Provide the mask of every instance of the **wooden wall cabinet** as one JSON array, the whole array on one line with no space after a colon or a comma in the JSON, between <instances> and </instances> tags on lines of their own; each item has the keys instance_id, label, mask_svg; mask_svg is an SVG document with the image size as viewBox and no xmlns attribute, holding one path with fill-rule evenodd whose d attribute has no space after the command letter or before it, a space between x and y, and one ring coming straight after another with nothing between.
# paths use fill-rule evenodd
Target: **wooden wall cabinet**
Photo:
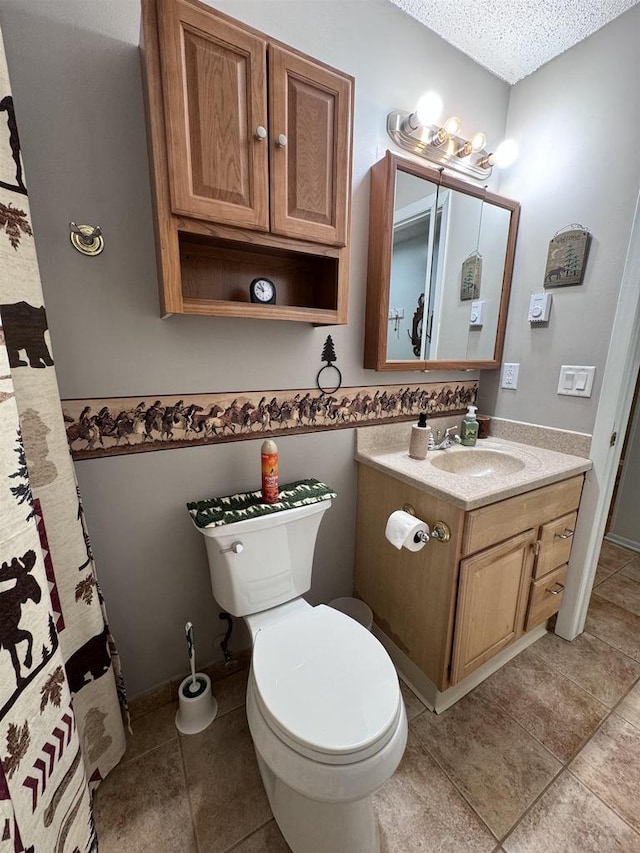
<instances>
[{"instance_id":1,"label":"wooden wall cabinet","mask_svg":"<svg viewBox=\"0 0 640 853\"><path fill-rule=\"evenodd\" d=\"M195 0L143 0L141 38L163 313L189 313L299 320L317 323L346 323L347 317L348 257L352 143L353 79L274 40ZM248 286L259 275L273 279L277 290L277 305L250 304Z\"/></svg>"},{"instance_id":2,"label":"wooden wall cabinet","mask_svg":"<svg viewBox=\"0 0 640 853\"><path fill-rule=\"evenodd\" d=\"M377 625L441 692L460 681L559 609L583 479L581 475L468 512L360 463L358 481L355 593L372 608ZM444 520L451 529L451 540L445 544L432 540L418 553L392 548L383 535L389 513L408 503L414 507L417 516L428 521Z\"/></svg>"}]
</instances>

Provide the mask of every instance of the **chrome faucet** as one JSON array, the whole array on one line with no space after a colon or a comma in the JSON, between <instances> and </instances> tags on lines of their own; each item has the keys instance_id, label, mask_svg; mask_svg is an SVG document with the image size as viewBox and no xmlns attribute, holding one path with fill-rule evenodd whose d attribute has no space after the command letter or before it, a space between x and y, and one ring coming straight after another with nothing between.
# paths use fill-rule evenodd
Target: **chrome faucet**
<instances>
[{"instance_id":1,"label":"chrome faucet","mask_svg":"<svg viewBox=\"0 0 640 853\"><path fill-rule=\"evenodd\" d=\"M461 440L455 431L458 428L454 426L445 430L444 434L441 440L441 432L436 430L436 439L440 440L437 444L432 434L430 437L428 450L445 450L456 444L460 444Z\"/></svg>"}]
</instances>

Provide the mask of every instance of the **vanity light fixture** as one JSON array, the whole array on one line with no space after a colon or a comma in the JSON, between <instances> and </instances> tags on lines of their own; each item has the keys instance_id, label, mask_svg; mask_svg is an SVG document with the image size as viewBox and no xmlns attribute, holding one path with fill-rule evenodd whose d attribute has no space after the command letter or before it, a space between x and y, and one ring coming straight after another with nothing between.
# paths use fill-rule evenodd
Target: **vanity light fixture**
<instances>
[{"instance_id":1,"label":"vanity light fixture","mask_svg":"<svg viewBox=\"0 0 640 853\"><path fill-rule=\"evenodd\" d=\"M461 120L455 114L440 123L443 106L442 100L436 92L428 92L419 99L414 112L395 110L387 116L387 132L397 145L440 166L445 166L475 178L486 179L491 174L493 166L506 167L512 164L517 156L517 144L512 140L504 140L492 154L486 150L486 135L478 131L468 139L460 136Z\"/></svg>"},{"instance_id":2,"label":"vanity light fixture","mask_svg":"<svg viewBox=\"0 0 640 853\"><path fill-rule=\"evenodd\" d=\"M495 165L499 168L507 168L514 163L518 155L518 147L516 142L511 139L507 139L499 144L495 152L488 155L480 162L490 167Z\"/></svg>"}]
</instances>

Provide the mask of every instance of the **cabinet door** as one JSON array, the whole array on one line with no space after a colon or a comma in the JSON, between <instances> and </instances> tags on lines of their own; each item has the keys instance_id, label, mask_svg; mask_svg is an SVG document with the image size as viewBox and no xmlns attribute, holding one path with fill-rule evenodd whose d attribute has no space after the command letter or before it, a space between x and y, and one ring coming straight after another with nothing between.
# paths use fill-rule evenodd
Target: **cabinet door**
<instances>
[{"instance_id":1,"label":"cabinet door","mask_svg":"<svg viewBox=\"0 0 640 853\"><path fill-rule=\"evenodd\" d=\"M182 0L159 0L159 29L171 199L174 213L268 231L268 138L255 135L258 127L267 128L266 77L266 42L225 19Z\"/></svg>"},{"instance_id":2,"label":"cabinet door","mask_svg":"<svg viewBox=\"0 0 640 853\"><path fill-rule=\"evenodd\" d=\"M328 244L343 246L346 242L351 163L352 83L351 79L274 45L269 45L270 100L270 143L271 231L278 234Z\"/></svg>"},{"instance_id":3,"label":"cabinet door","mask_svg":"<svg viewBox=\"0 0 640 853\"><path fill-rule=\"evenodd\" d=\"M522 635L534 554L535 531L529 530L501 544L461 561L451 674L451 684L457 683Z\"/></svg>"}]
</instances>

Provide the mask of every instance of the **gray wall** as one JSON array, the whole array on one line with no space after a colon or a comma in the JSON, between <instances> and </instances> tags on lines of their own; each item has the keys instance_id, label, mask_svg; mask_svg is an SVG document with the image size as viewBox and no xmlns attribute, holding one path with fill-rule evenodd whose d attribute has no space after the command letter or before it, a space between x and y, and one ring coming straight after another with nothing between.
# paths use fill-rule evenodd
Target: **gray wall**
<instances>
[{"instance_id":1,"label":"gray wall","mask_svg":"<svg viewBox=\"0 0 640 853\"><path fill-rule=\"evenodd\" d=\"M499 371L482 375L480 408L497 416L587 432L592 431L640 179L640 146L634 143L640 129L640 99L637 92L640 79L640 6L635 7L589 38L512 87L506 133L520 144L520 158L511 169L505 170L499 192L520 200L522 207L513 286L503 360L520 364L518 390L500 390ZM571 223L583 223L593 236L585 279L581 286L554 289L549 328L531 328L526 319L530 293L542 290L548 243L557 230ZM556 395L561 364L596 365L594 392L590 399Z\"/></svg>"},{"instance_id":2,"label":"gray wall","mask_svg":"<svg viewBox=\"0 0 640 853\"><path fill-rule=\"evenodd\" d=\"M517 392L498 391L497 373L482 374L482 408L499 416L589 431L593 422L640 173L640 148L632 143L640 128L637 45L640 6L520 83L509 93L509 87L383 0L223 1L219 8L355 76L356 99L349 325L331 329L346 386L379 381L378 375L362 369L368 212L368 169L389 147L384 122L392 107L410 108L427 88L440 90L446 106L463 117L466 128L483 128L493 146L503 137L506 122L521 144L521 161L502 180L500 191L520 200L523 206L505 360L522 362ZM0 0L0 15L21 132L39 258L62 397L141 395L312 387L327 330L294 323L191 317L159 319L145 134L138 52L139 9L136 0ZM254 487L259 483L259 441L216 447L195 448L80 462L77 468L102 583L131 695L185 669L182 627L187 618L194 621L202 659L216 655L217 607L211 598L204 549L184 510L185 500ZM318 601L350 592L353 562L355 477L352 430L279 439L282 478L317 476L333 484L341 495L322 525L311 600ZM549 329L531 331L525 319L529 293L541 288L548 241L557 228L580 220L595 234L585 285L556 291ZM556 397L557 373L562 362L598 365L595 393L591 400ZM103 255L90 261L69 248L67 224L72 219L102 225L108 245ZM605 141L613 121L623 118L616 151ZM421 374L402 374L382 381L419 381Z\"/></svg>"},{"instance_id":3,"label":"gray wall","mask_svg":"<svg viewBox=\"0 0 640 853\"><path fill-rule=\"evenodd\" d=\"M356 96L349 326L328 329L293 323L194 317L159 318L146 146L138 49L139 11L136 0L55 0L0 0L0 15L23 146L37 244L54 353L63 398L313 387L325 336L331 331L346 386L378 382L380 377L362 367L368 215L368 170L390 145L385 133L386 112L395 107L411 108L425 89L438 88L446 104L497 142L504 134L509 88L384 0L219 2L219 8L355 76ZM185 501L255 487L259 484L259 441L216 447L192 448L81 462L76 465L99 571L131 695L186 669L182 628L187 618L194 622L201 660L217 655L217 607L211 598L204 547L183 509ZM321 528L311 600L318 601L351 592L354 546L355 472L352 430L279 439L282 480L314 475L334 485L340 496ZM101 224L106 236L106 251L96 259L83 258L69 246L67 223L71 220ZM421 381L423 374L401 374L384 382ZM469 374L451 373L443 378L468 378Z\"/></svg>"}]
</instances>

